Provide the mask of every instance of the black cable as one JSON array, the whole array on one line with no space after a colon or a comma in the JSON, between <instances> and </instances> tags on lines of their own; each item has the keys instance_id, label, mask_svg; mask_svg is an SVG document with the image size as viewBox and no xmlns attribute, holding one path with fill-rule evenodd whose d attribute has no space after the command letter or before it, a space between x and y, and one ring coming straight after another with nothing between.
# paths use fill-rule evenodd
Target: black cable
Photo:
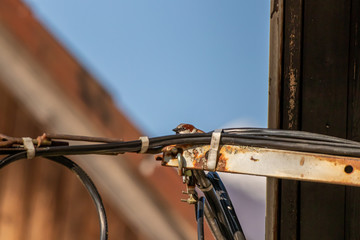
<instances>
[{"instance_id":1,"label":"black cable","mask_svg":"<svg viewBox=\"0 0 360 240\"><path fill-rule=\"evenodd\" d=\"M221 204L221 208L223 211L226 218L227 225L230 227L233 236L235 240L244 240L246 239L240 223L238 219L234 208L225 186L222 181L219 175L215 172L208 172L207 177L210 181L214 188L216 194L217 200Z\"/></svg>"},{"instance_id":2,"label":"black cable","mask_svg":"<svg viewBox=\"0 0 360 240\"><path fill-rule=\"evenodd\" d=\"M234 237L232 233L232 230L227 219L219 199L211 182L206 176L204 172L205 171L195 170L197 171L193 171L195 177L197 181L200 186L200 190L204 193L206 200L209 204L208 205L210 208L210 212L211 212L215 215L215 219L210 219L215 222L216 230L220 232L222 234L219 234L225 238L225 239L230 240L234 239Z\"/></svg>"},{"instance_id":3,"label":"black cable","mask_svg":"<svg viewBox=\"0 0 360 240\"><path fill-rule=\"evenodd\" d=\"M353 143L349 144L339 141L335 142L331 142L311 140L306 141L305 139L289 138L284 139L265 136L251 135L244 136L237 134L223 133L221 139L221 144L245 146L285 150L335 155L354 157L360 157L360 147ZM46 157L49 156L70 155L87 154L112 154L128 152L139 152L141 148L141 141L138 140L134 141L114 143L96 144L69 146L41 147L36 149L37 155ZM149 149L146 153L157 153L161 152L163 147L170 145L210 145L211 133L207 134L194 134L174 135L150 139ZM23 148L13 148L12 150L8 148L2 149L0 147L0 154L23 151Z\"/></svg>"},{"instance_id":4,"label":"black cable","mask_svg":"<svg viewBox=\"0 0 360 240\"><path fill-rule=\"evenodd\" d=\"M204 212L205 217L207 221L209 227L213 235L216 240L226 240L226 239L222 233L219 228L217 219L213 211L212 210L208 201L205 201Z\"/></svg>"},{"instance_id":5,"label":"black cable","mask_svg":"<svg viewBox=\"0 0 360 240\"><path fill-rule=\"evenodd\" d=\"M229 129L225 129L222 131L226 133L245 134L261 135L270 136L280 136L292 138L311 139L316 140L329 141L336 142L351 143L355 144L360 145L360 143L355 141L350 140L332 136L321 134L302 131L294 130L273 129L261 128L227 128Z\"/></svg>"},{"instance_id":6,"label":"black cable","mask_svg":"<svg viewBox=\"0 0 360 240\"><path fill-rule=\"evenodd\" d=\"M230 239L229 237L231 236L227 230L225 225L217 218L219 218L219 214L218 213L219 209L216 207L211 199L208 199L208 195L204 192L213 191L213 188L210 181L207 178L205 172L200 170L193 170L194 177L196 178L199 189L203 192L206 198L205 205L205 216L209 226L215 238L223 240L224 239Z\"/></svg>"},{"instance_id":7,"label":"black cable","mask_svg":"<svg viewBox=\"0 0 360 240\"><path fill-rule=\"evenodd\" d=\"M266 137L250 136L237 136L234 134L227 134L223 133L221 139L221 144L236 145L244 146L265 148L296 151L325 154L355 157L360 157L360 146L346 145L337 146L340 144L338 143L321 142L287 141L289 140L283 141L280 139L267 139ZM117 143L95 144L72 146L38 148L37 151L40 156L74 155L85 154L112 154L128 152L139 152L141 148L141 141L133 141L131 142ZM210 143L211 136L193 136L186 139L182 138L178 138L175 134L172 139L170 138L166 140L154 142L150 139L149 149L146 153L160 153L162 148L169 145L209 145Z\"/></svg>"},{"instance_id":8,"label":"black cable","mask_svg":"<svg viewBox=\"0 0 360 240\"><path fill-rule=\"evenodd\" d=\"M260 129L224 129L221 139L221 144L266 148L295 151L354 157L360 157L360 143L344 139L318 134L296 131L268 129ZM67 155L90 154L115 154L127 152L140 152L142 142L139 139L134 141L109 143L68 146L61 146L41 147L36 149L38 156L52 156ZM199 133L195 134L182 134L157 137L149 139L149 147L147 153L153 154L162 152L163 147L171 145L209 145L212 133ZM0 154L9 154L15 152L23 151L24 147L14 147L12 148L0 148Z\"/></svg>"},{"instance_id":9,"label":"black cable","mask_svg":"<svg viewBox=\"0 0 360 240\"><path fill-rule=\"evenodd\" d=\"M204 209L205 199L204 197L200 197L198 201L196 206L197 206L196 210L197 228L198 236L198 240L204 240Z\"/></svg>"},{"instance_id":10,"label":"black cable","mask_svg":"<svg viewBox=\"0 0 360 240\"><path fill-rule=\"evenodd\" d=\"M62 165L66 167L76 174L80 179L81 182L87 190L91 197L95 205L97 212L99 220L100 228L100 240L107 240L108 238L108 226L106 214L104 206L100 195L96 187L91 179L86 173L83 169L74 162L67 158L63 156L52 156L54 157L49 157L47 158Z\"/></svg>"},{"instance_id":11,"label":"black cable","mask_svg":"<svg viewBox=\"0 0 360 240\"><path fill-rule=\"evenodd\" d=\"M94 203L97 210L99 220L100 228L100 240L108 240L108 227L105 209L100 196L95 186L90 177L86 174L84 170L74 162L67 158L63 156L52 156L46 158L48 159L62 165L66 167L76 174L79 178L81 182L85 187L92 198ZM16 161L22 159L26 158L28 152L22 152L12 155L6 157L0 161L0 169L11 163Z\"/></svg>"}]
</instances>

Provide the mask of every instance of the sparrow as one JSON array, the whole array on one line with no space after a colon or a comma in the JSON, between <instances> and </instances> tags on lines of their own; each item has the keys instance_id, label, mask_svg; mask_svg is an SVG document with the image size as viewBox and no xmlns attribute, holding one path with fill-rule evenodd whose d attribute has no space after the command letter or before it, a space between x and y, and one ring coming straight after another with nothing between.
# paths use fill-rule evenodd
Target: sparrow
<instances>
[{"instance_id":1,"label":"sparrow","mask_svg":"<svg viewBox=\"0 0 360 240\"><path fill-rule=\"evenodd\" d=\"M182 123L180 124L175 128L172 130L177 134L182 134L199 133L205 133L205 132L199 129L198 129L192 125L190 124Z\"/></svg>"}]
</instances>

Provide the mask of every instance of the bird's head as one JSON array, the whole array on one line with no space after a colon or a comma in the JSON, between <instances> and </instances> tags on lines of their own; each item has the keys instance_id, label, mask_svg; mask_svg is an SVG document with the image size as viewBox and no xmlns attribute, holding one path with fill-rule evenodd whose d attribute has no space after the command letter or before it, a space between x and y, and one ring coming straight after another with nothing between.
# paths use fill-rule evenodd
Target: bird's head
<instances>
[{"instance_id":1,"label":"bird's head","mask_svg":"<svg viewBox=\"0 0 360 240\"><path fill-rule=\"evenodd\" d=\"M177 134L181 134L198 133L203 133L205 132L201 130L199 129L198 129L192 125L190 124L182 123L180 124L175 128L172 130Z\"/></svg>"}]
</instances>

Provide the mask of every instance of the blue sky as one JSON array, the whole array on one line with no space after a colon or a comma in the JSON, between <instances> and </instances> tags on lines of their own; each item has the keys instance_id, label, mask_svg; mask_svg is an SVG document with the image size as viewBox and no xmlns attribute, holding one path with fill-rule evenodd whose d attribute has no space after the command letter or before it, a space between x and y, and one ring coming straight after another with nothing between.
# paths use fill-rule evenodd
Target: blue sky
<instances>
[{"instance_id":1,"label":"blue sky","mask_svg":"<svg viewBox=\"0 0 360 240\"><path fill-rule=\"evenodd\" d=\"M223 127L267 126L269 37L270 1L259 0L249 1L234 0L222 1L205 0L185 1L106 0L102 1L86 0L25 0L38 18L108 90L117 104L144 133L150 136L157 136L173 134L171 130L181 122L192 123L201 129L208 131ZM223 173L222 177L233 199L235 209L239 210L238 216L249 239L263 239L265 221L265 178ZM242 202L244 194L249 197L251 204Z\"/></svg>"},{"instance_id":2,"label":"blue sky","mask_svg":"<svg viewBox=\"0 0 360 240\"><path fill-rule=\"evenodd\" d=\"M25 0L32 9L34 13L47 27L75 56L94 75L98 78L112 95L117 104L144 133L155 136L172 134L171 129L181 122L191 123L206 131L229 126L252 126L267 127L269 27L270 1L259 0L253 1L158 1L135 0L131 1L110 0L96 1L64 0L60 1L40 0Z\"/></svg>"}]
</instances>

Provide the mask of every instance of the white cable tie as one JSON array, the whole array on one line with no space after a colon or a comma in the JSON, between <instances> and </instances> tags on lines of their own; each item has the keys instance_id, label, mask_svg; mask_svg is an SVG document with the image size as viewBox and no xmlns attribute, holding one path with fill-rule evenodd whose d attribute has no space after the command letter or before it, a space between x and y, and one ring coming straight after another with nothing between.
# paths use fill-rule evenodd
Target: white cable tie
<instances>
[{"instance_id":1,"label":"white cable tie","mask_svg":"<svg viewBox=\"0 0 360 240\"><path fill-rule=\"evenodd\" d=\"M142 143L140 152L138 153L146 153L149 147L149 138L146 136L142 136L138 138L140 139Z\"/></svg>"},{"instance_id":2,"label":"white cable tie","mask_svg":"<svg viewBox=\"0 0 360 240\"><path fill-rule=\"evenodd\" d=\"M23 140L24 147L27 151L27 158L30 159L34 158L35 156L35 149L32 138L28 137L24 137L22 138Z\"/></svg>"},{"instance_id":3,"label":"white cable tie","mask_svg":"<svg viewBox=\"0 0 360 240\"><path fill-rule=\"evenodd\" d=\"M220 141L222 129L216 129L212 134L210 145L209 153L208 156L207 167L209 171L215 171L217 163L218 151L219 151Z\"/></svg>"}]
</instances>

